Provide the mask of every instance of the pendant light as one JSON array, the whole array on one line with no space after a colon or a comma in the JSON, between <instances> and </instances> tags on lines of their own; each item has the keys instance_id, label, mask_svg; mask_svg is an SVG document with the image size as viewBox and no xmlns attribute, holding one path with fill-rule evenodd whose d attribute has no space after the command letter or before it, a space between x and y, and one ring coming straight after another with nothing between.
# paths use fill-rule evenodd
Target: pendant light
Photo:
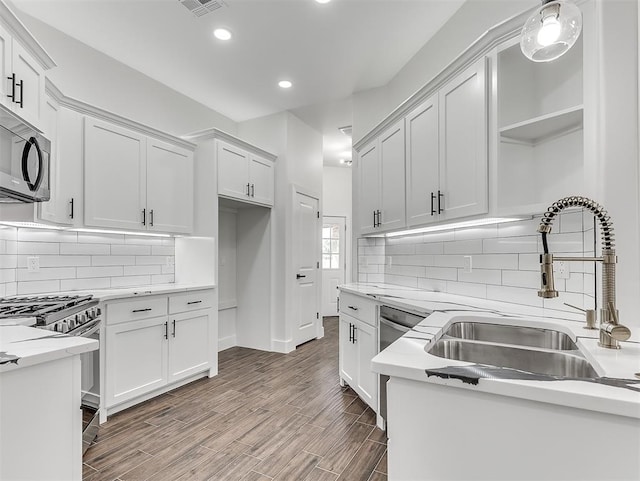
<instances>
[{"instance_id":1,"label":"pendant light","mask_svg":"<svg viewBox=\"0 0 640 481\"><path fill-rule=\"evenodd\" d=\"M526 57L535 62L548 62L556 59L568 51L574 44L580 35L582 27L582 15L580 9L574 4L568 1L561 0L557 1L547 0L542 0L542 5L525 23L522 30L520 43L522 52Z\"/></svg>"}]
</instances>

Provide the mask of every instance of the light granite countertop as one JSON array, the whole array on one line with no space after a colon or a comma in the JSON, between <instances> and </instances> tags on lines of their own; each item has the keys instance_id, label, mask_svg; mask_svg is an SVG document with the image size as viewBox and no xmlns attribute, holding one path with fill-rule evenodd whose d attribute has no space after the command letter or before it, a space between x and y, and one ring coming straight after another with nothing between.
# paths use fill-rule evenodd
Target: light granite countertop
<instances>
[{"instance_id":1,"label":"light granite countertop","mask_svg":"<svg viewBox=\"0 0 640 481\"><path fill-rule=\"evenodd\" d=\"M382 304L424 314L426 318L393 344L372 359L372 370L381 374L466 389L631 417L640 419L640 380L633 375L640 372L640 333L635 330L630 341L623 342L620 351L597 347L598 330L585 330L583 316L567 312L427 291L382 284L357 283L340 286L341 290L373 299ZM492 368L476 364L437 357L426 352L431 344L439 339L451 323L471 318L497 324L516 324L554 329L565 333L573 339L600 377L593 379L560 379L549 376L523 375L519 378L504 378Z\"/></svg>"},{"instance_id":2,"label":"light granite countertop","mask_svg":"<svg viewBox=\"0 0 640 481\"><path fill-rule=\"evenodd\" d=\"M58 333L54 333L48 330L18 325L0 325L0 372L10 371L74 355L97 350L100 344L97 340Z\"/></svg>"}]
</instances>

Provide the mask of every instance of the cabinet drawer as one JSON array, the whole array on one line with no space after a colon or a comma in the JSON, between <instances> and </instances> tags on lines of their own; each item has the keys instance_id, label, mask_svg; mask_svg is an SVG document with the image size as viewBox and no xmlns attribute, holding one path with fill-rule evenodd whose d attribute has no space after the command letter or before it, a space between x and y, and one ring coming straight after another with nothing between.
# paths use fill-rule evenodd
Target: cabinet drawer
<instances>
[{"instance_id":1,"label":"cabinet drawer","mask_svg":"<svg viewBox=\"0 0 640 481\"><path fill-rule=\"evenodd\" d=\"M171 295L169 298L169 313L171 314L201 309L211 308L213 304L212 299L212 290L205 290L203 291L199 291L179 294Z\"/></svg>"},{"instance_id":2,"label":"cabinet drawer","mask_svg":"<svg viewBox=\"0 0 640 481\"><path fill-rule=\"evenodd\" d=\"M340 292L340 312L354 317L372 326L376 326L376 308L377 302L365 298L360 296L345 292Z\"/></svg>"},{"instance_id":3,"label":"cabinet drawer","mask_svg":"<svg viewBox=\"0 0 640 481\"><path fill-rule=\"evenodd\" d=\"M132 300L116 301L107 304L106 309L106 321L107 325L111 325L123 322L150 318L167 315L167 296L159 297L146 297Z\"/></svg>"}]
</instances>

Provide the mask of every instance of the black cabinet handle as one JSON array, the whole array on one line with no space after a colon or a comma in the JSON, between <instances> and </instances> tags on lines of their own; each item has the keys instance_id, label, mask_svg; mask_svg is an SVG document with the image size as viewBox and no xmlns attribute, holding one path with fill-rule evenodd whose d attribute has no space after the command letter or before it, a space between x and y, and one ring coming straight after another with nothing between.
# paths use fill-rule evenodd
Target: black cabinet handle
<instances>
[{"instance_id":1,"label":"black cabinet handle","mask_svg":"<svg viewBox=\"0 0 640 481\"><path fill-rule=\"evenodd\" d=\"M434 205L435 197L436 197L434 193L432 191L431 193L431 216L435 215L436 211L435 213Z\"/></svg>"},{"instance_id":2,"label":"black cabinet handle","mask_svg":"<svg viewBox=\"0 0 640 481\"><path fill-rule=\"evenodd\" d=\"M439 214L444 212L444 210L441 205L442 205L442 201L444 197L444 195L439 189L438 192L438 212Z\"/></svg>"},{"instance_id":3,"label":"black cabinet handle","mask_svg":"<svg viewBox=\"0 0 640 481\"><path fill-rule=\"evenodd\" d=\"M15 102L21 107L19 108L23 108L24 90L24 84L23 80L19 80L21 81L17 82L16 86L20 88L20 100Z\"/></svg>"},{"instance_id":4,"label":"black cabinet handle","mask_svg":"<svg viewBox=\"0 0 640 481\"><path fill-rule=\"evenodd\" d=\"M72 219L74 219L74 198L71 198L70 203L69 201L70 207L70 212L69 217Z\"/></svg>"},{"instance_id":5,"label":"black cabinet handle","mask_svg":"<svg viewBox=\"0 0 640 481\"><path fill-rule=\"evenodd\" d=\"M251 184L251 197L255 197L255 184Z\"/></svg>"},{"instance_id":6,"label":"black cabinet handle","mask_svg":"<svg viewBox=\"0 0 640 481\"><path fill-rule=\"evenodd\" d=\"M348 308L354 310L354 311L358 311L358 307L352 306L348 306Z\"/></svg>"},{"instance_id":7,"label":"black cabinet handle","mask_svg":"<svg viewBox=\"0 0 640 481\"><path fill-rule=\"evenodd\" d=\"M155 210L151 209L149 215L150 213L150 224L149 222L150 227L153 227L154 225L154 211Z\"/></svg>"},{"instance_id":8,"label":"black cabinet handle","mask_svg":"<svg viewBox=\"0 0 640 481\"><path fill-rule=\"evenodd\" d=\"M168 321L167 321L164 323L165 327L165 336L164 334L165 339L168 339Z\"/></svg>"},{"instance_id":9,"label":"black cabinet handle","mask_svg":"<svg viewBox=\"0 0 640 481\"><path fill-rule=\"evenodd\" d=\"M357 342L356 333L357 328L354 324L353 326L353 337L352 342L355 344Z\"/></svg>"},{"instance_id":10,"label":"black cabinet handle","mask_svg":"<svg viewBox=\"0 0 640 481\"><path fill-rule=\"evenodd\" d=\"M247 183L247 196L250 196L250 183Z\"/></svg>"},{"instance_id":11,"label":"black cabinet handle","mask_svg":"<svg viewBox=\"0 0 640 481\"><path fill-rule=\"evenodd\" d=\"M378 214L377 227L380 227L381 225L381 216L382 212L379 210L378 209L377 214Z\"/></svg>"},{"instance_id":12,"label":"black cabinet handle","mask_svg":"<svg viewBox=\"0 0 640 481\"><path fill-rule=\"evenodd\" d=\"M16 76L14 72L11 76L7 77L7 79L12 81L11 94L7 94L7 97L12 100L15 104Z\"/></svg>"},{"instance_id":13,"label":"black cabinet handle","mask_svg":"<svg viewBox=\"0 0 640 481\"><path fill-rule=\"evenodd\" d=\"M172 335L175 339L176 335L176 321L175 318L172 322L173 324Z\"/></svg>"},{"instance_id":14,"label":"black cabinet handle","mask_svg":"<svg viewBox=\"0 0 640 481\"><path fill-rule=\"evenodd\" d=\"M188 305L198 304L202 302L202 300L197 300L199 301L191 301L187 302L187 306Z\"/></svg>"},{"instance_id":15,"label":"black cabinet handle","mask_svg":"<svg viewBox=\"0 0 640 481\"><path fill-rule=\"evenodd\" d=\"M353 325L350 323L349 322L349 327L350 331L349 336L349 342L352 342L353 340Z\"/></svg>"},{"instance_id":16,"label":"black cabinet handle","mask_svg":"<svg viewBox=\"0 0 640 481\"><path fill-rule=\"evenodd\" d=\"M145 226L146 226L146 208L144 209L142 209L142 225Z\"/></svg>"},{"instance_id":17,"label":"black cabinet handle","mask_svg":"<svg viewBox=\"0 0 640 481\"><path fill-rule=\"evenodd\" d=\"M297 274L296 277L296 279L306 278L306 275Z\"/></svg>"},{"instance_id":18,"label":"black cabinet handle","mask_svg":"<svg viewBox=\"0 0 640 481\"><path fill-rule=\"evenodd\" d=\"M146 308L142 309L136 309L131 312L135 313L151 311L153 309L151 308Z\"/></svg>"}]
</instances>

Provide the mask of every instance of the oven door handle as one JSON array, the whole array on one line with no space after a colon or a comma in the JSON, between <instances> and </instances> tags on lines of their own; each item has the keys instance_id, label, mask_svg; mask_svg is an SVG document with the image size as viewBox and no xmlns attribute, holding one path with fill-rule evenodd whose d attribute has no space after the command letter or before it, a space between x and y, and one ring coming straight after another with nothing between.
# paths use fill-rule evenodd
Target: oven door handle
<instances>
[{"instance_id":1,"label":"oven door handle","mask_svg":"<svg viewBox=\"0 0 640 481\"><path fill-rule=\"evenodd\" d=\"M385 318L380 317L380 323L397 331L404 333L408 332L412 329L410 328L396 323Z\"/></svg>"},{"instance_id":2,"label":"oven door handle","mask_svg":"<svg viewBox=\"0 0 640 481\"><path fill-rule=\"evenodd\" d=\"M72 336L83 337L88 337L99 330L101 323L101 319L96 319L84 324L73 330L68 332L67 334Z\"/></svg>"}]
</instances>

